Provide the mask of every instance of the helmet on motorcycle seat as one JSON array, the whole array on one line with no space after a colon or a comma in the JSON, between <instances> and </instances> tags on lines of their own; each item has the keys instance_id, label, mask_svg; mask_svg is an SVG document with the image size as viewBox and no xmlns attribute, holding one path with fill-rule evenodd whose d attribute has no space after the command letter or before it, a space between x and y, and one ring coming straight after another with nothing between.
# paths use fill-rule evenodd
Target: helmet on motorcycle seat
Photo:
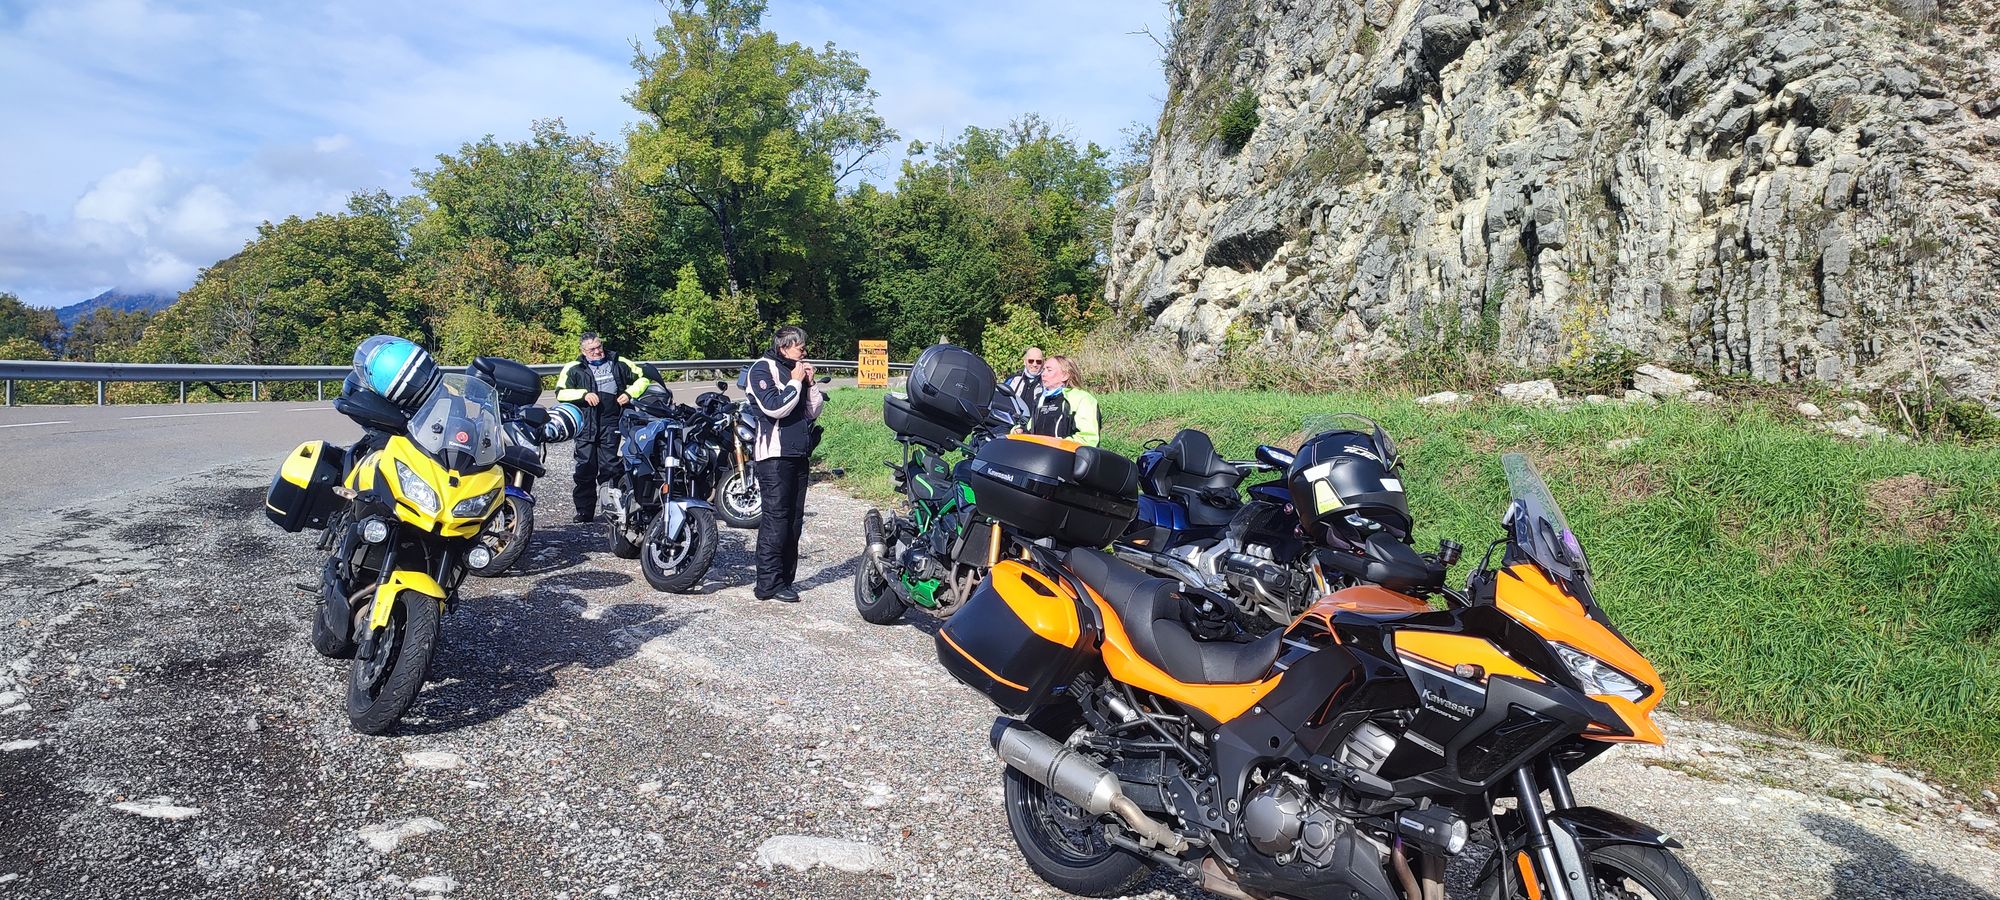
<instances>
[{"instance_id":1,"label":"helmet on motorcycle seat","mask_svg":"<svg viewBox=\"0 0 2000 900\"><path fill-rule=\"evenodd\" d=\"M661 418L670 417L675 413L671 389L656 386L649 388L644 394L630 400L632 407L652 418Z\"/></svg>"},{"instance_id":2,"label":"helmet on motorcycle seat","mask_svg":"<svg viewBox=\"0 0 2000 900\"><path fill-rule=\"evenodd\" d=\"M411 341L390 335L377 335L364 340L356 350L353 360L353 372L360 385L407 411L413 411L425 401L442 381L442 372L430 354Z\"/></svg>"},{"instance_id":3,"label":"helmet on motorcycle seat","mask_svg":"<svg viewBox=\"0 0 2000 900\"><path fill-rule=\"evenodd\" d=\"M1373 532L1384 531L1403 543L1410 542L1412 522L1401 480L1401 467L1394 443L1377 423L1360 416L1345 414L1308 423L1307 432L1318 431L1301 445L1286 476L1293 507L1306 534L1330 546L1359 545Z\"/></svg>"},{"instance_id":4,"label":"helmet on motorcycle seat","mask_svg":"<svg viewBox=\"0 0 2000 900\"><path fill-rule=\"evenodd\" d=\"M543 443L560 443L574 438L582 423L582 412L574 403L563 402L555 405L549 409L549 420L543 431Z\"/></svg>"}]
</instances>

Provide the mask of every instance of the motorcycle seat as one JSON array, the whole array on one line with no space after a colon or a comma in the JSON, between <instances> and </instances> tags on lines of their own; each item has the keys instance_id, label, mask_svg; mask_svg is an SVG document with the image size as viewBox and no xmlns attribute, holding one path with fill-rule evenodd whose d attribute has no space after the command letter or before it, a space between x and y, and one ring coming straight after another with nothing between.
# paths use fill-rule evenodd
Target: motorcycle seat
<instances>
[{"instance_id":1,"label":"motorcycle seat","mask_svg":"<svg viewBox=\"0 0 2000 900\"><path fill-rule=\"evenodd\" d=\"M1216 492L1206 492L1192 488L1175 486L1171 488L1168 495L1186 507L1190 525L1197 527L1215 527L1228 526L1243 505L1230 491L1229 505L1220 505L1209 498L1216 497Z\"/></svg>"},{"instance_id":2,"label":"motorcycle seat","mask_svg":"<svg viewBox=\"0 0 2000 900\"><path fill-rule=\"evenodd\" d=\"M1182 429L1165 445L1160 460L1148 474L1149 492L1157 496L1169 496L1174 488L1232 494L1243 477L1242 471L1222 458L1215 450L1211 438L1197 429Z\"/></svg>"},{"instance_id":3,"label":"motorcycle seat","mask_svg":"<svg viewBox=\"0 0 2000 900\"><path fill-rule=\"evenodd\" d=\"M1283 630L1274 630L1253 643L1198 640L1186 624L1187 602L1178 594L1176 581L1155 577L1097 550L1081 548L1070 551L1065 560L1068 568L1109 603L1121 621L1135 652L1176 680L1190 684L1242 684L1261 680L1280 654Z\"/></svg>"}]
</instances>

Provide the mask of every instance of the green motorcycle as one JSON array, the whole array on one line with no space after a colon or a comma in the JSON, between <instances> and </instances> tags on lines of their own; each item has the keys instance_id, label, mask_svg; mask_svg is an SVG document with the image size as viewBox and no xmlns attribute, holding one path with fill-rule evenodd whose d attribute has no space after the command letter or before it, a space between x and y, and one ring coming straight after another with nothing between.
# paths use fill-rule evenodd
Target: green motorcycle
<instances>
[{"instance_id":1,"label":"green motorcycle","mask_svg":"<svg viewBox=\"0 0 2000 900\"><path fill-rule=\"evenodd\" d=\"M926 350L913 367L906 393L885 396L883 421L893 430L902 449L900 461L886 461L896 490L907 499L902 511L871 509L864 517L863 528L867 545L855 573L855 602L861 617L874 624L893 624L912 606L942 618L950 615L980 585L999 554L1001 533L990 520L980 515L960 468L984 442L1007 434L1016 418L1007 404L994 405L996 382L989 366L968 351L942 343Z\"/></svg>"}]
</instances>

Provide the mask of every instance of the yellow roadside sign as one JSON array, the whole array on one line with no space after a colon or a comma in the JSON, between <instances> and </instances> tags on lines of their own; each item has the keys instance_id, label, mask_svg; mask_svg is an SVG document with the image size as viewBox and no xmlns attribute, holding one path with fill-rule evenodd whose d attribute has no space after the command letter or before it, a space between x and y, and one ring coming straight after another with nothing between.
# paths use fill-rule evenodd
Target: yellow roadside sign
<instances>
[{"instance_id":1,"label":"yellow roadside sign","mask_svg":"<svg viewBox=\"0 0 2000 900\"><path fill-rule=\"evenodd\" d=\"M888 352L886 340L863 340L858 342L859 346L858 363L858 386L864 388L886 388L888 384Z\"/></svg>"}]
</instances>

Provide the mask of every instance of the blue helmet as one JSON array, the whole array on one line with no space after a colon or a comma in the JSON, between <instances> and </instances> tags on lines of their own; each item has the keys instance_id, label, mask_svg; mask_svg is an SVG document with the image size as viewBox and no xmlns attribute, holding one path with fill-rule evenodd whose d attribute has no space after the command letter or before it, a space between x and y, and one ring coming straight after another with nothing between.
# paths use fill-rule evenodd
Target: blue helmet
<instances>
[{"instance_id":1,"label":"blue helmet","mask_svg":"<svg viewBox=\"0 0 2000 900\"><path fill-rule=\"evenodd\" d=\"M442 372L433 359L423 348L408 340L388 335L376 335L362 342L355 352L353 370L360 384L404 410L415 410L442 382Z\"/></svg>"},{"instance_id":2,"label":"blue helmet","mask_svg":"<svg viewBox=\"0 0 2000 900\"><path fill-rule=\"evenodd\" d=\"M549 420L543 431L543 439L545 443L559 443L572 439L580 428L583 416L581 411L575 404L564 402L551 407L549 413Z\"/></svg>"}]
</instances>

